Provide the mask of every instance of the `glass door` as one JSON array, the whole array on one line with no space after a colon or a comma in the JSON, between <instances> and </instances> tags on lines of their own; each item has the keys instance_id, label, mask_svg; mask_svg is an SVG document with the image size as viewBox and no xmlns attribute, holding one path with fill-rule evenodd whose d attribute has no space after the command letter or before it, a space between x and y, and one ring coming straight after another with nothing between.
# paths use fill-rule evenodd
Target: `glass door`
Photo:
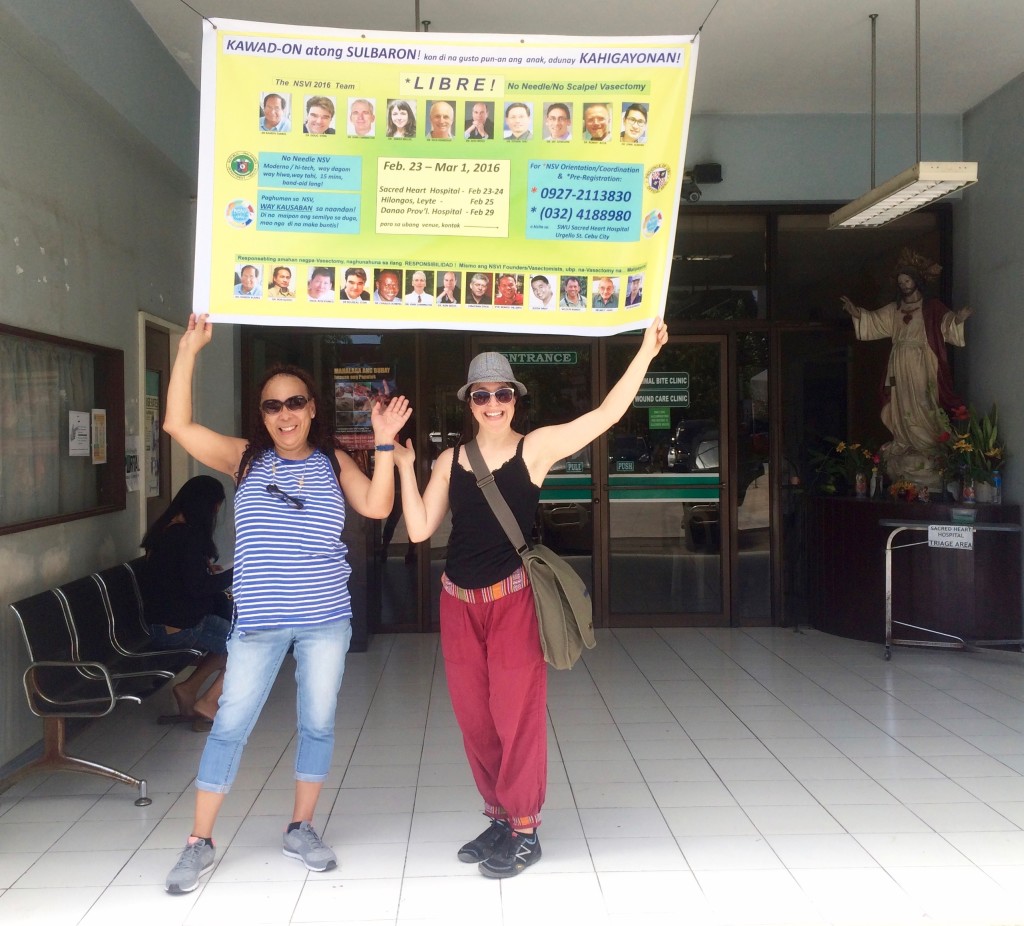
<instances>
[{"instance_id":1,"label":"glass door","mask_svg":"<svg viewBox=\"0 0 1024 926\"><path fill-rule=\"evenodd\" d=\"M729 471L728 439L723 411L725 337L673 338L655 359L642 388L628 412L600 442L600 495L607 510L601 561L608 564L599 586L600 623L606 626L711 626L728 624L729 605L728 556L731 536L726 475ZM606 384L612 385L635 354L636 340L615 339L605 345Z\"/></svg>"}]
</instances>

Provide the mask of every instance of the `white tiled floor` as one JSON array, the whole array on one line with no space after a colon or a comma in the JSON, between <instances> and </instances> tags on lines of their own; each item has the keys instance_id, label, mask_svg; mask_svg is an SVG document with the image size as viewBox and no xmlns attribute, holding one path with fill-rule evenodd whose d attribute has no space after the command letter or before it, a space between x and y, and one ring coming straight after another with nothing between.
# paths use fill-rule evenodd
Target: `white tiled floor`
<instances>
[{"instance_id":1,"label":"white tiled floor","mask_svg":"<svg viewBox=\"0 0 1024 926\"><path fill-rule=\"evenodd\" d=\"M456 848L485 825L453 723L436 636L377 636L366 654L351 654L340 700L335 768L324 790L317 825L341 858L337 871L314 875L280 853L280 831L291 810L294 682L284 671L246 751L240 776L218 823L218 865L193 895L168 897L161 886L191 825L191 784L204 738L186 728L155 725L168 694L98 721L72 741L71 750L146 776L153 806L136 808L129 788L79 774L32 778L0 796L0 923L69 924L144 923L148 926L216 924L513 924L811 926L1009 926L1024 921L1024 655L898 648L886 663L880 647L805 630L609 630L575 670L550 674L550 767L541 863L508 882L487 881L455 857Z\"/></svg>"}]
</instances>

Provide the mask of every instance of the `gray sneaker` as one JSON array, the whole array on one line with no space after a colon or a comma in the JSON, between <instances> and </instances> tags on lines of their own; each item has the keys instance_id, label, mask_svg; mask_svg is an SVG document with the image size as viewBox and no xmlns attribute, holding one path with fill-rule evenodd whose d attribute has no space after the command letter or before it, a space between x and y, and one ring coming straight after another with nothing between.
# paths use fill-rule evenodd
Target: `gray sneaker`
<instances>
[{"instance_id":1,"label":"gray sneaker","mask_svg":"<svg viewBox=\"0 0 1024 926\"><path fill-rule=\"evenodd\" d=\"M302 822L298 828L284 834L283 839L283 854L289 857L301 860L307 869L311 871L320 872L331 870L337 867L337 859L335 854L322 840L309 822Z\"/></svg>"},{"instance_id":2,"label":"gray sneaker","mask_svg":"<svg viewBox=\"0 0 1024 926\"><path fill-rule=\"evenodd\" d=\"M215 848L211 840L200 837L196 842L186 846L180 855L177 862L168 875L165 883L166 891L172 894L181 894L191 892L198 887L200 878L214 868Z\"/></svg>"}]
</instances>

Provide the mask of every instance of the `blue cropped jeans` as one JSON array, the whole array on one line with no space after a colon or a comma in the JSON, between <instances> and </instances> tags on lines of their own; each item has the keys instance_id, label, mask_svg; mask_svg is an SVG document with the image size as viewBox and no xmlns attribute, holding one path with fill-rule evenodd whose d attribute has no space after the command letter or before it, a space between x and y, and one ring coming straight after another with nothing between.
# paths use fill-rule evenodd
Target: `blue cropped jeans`
<instances>
[{"instance_id":1,"label":"blue cropped jeans","mask_svg":"<svg viewBox=\"0 0 1024 926\"><path fill-rule=\"evenodd\" d=\"M296 665L298 741L295 763L295 779L306 782L323 782L327 777L333 752L336 705L352 633L350 620L346 619L318 625L235 632L228 642L228 657L223 690L215 720L201 758L196 784L199 790L227 794L236 776L243 749L254 727L289 648L293 646Z\"/></svg>"}]
</instances>

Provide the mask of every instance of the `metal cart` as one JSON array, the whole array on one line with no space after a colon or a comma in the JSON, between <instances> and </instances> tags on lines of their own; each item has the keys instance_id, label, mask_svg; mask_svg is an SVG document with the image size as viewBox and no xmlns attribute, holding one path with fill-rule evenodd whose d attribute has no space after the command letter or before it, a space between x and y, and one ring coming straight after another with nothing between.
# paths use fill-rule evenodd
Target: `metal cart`
<instances>
[{"instance_id":1,"label":"metal cart","mask_svg":"<svg viewBox=\"0 0 1024 926\"><path fill-rule=\"evenodd\" d=\"M969 646L980 647L991 647L1015 645L1024 647L1024 639L990 640L979 640L967 641L959 636L893 619L892 612L892 551L921 545L956 547L951 544L941 544L933 542L933 536L936 532L969 536L973 545L973 534L977 531L994 531L1008 533L1021 533L1020 524L992 523L960 523L951 521L938 524L930 524L926 522L889 519L880 519L879 525L893 528L887 538L885 556L885 660L891 659L893 645L963 649ZM930 640L906 639L894 639L892 635L893 624L942 638ZM895 538L905 531L928 531L928 539L894 545Z\"/></svg>"}]
</instances>

